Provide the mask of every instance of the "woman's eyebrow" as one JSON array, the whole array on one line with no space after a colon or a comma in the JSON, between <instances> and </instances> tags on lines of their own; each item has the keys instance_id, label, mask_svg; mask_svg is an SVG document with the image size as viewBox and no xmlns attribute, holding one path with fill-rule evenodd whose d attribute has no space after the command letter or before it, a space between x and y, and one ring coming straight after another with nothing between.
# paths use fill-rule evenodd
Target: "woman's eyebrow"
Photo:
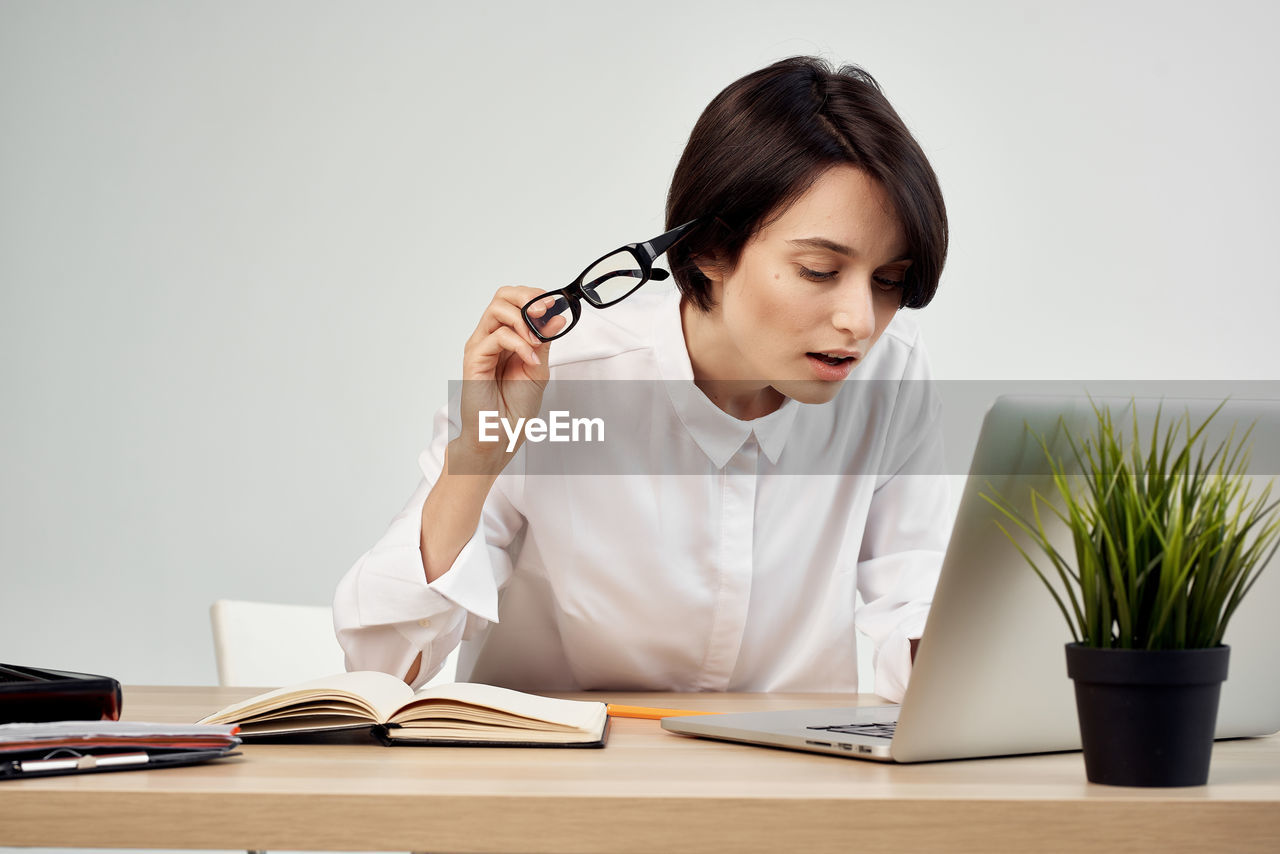
<instances>
[{"instance_id":1,"label":"woman's eyebrow","mask_svg":"<svg viewBox=\"0 0 1280 854\"><path fill-rule=\"evenodd\" d=\"M817 248L829 250L852 258L859 253L851 248L826 238L818 237L805 238L789 240L788 243L803 248ZM895 263L911 260L909 256L904 256L886 263Z\"/></svg>"}]
</instances>

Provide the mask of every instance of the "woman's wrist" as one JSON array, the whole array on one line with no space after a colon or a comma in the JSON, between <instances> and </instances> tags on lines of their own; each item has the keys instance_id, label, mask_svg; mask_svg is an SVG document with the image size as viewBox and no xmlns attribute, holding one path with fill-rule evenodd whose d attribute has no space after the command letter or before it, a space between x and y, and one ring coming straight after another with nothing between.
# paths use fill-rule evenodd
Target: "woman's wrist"
<instances>
[{"instance_id":1,"label":"woman's wrist","mask_svg":"<svg viewBox=\"0 0 1280 854\"><path fill-rule=\"evenodd\" d=\"M459 440L455 439L447 448L444 466L438 479L424 502L421 521L420 550L428 583L434 581L448 571L478 526L488 494L504 465L506 460L494 460L492 455L474 455Z\"/></svg>"},{"instance_id":2,"label":"woman's wrist","mask_svg":"<svg viewBox=\"0 0 1280 854\"><path fill-rule=\"evenodd\" d=\"M511 457L500 443L481 443L464 435L451 440L446 449L446 457L443 475L475 477L488 482L484 490L493 483L505 467Z\"/></svg>"}]
</instances>

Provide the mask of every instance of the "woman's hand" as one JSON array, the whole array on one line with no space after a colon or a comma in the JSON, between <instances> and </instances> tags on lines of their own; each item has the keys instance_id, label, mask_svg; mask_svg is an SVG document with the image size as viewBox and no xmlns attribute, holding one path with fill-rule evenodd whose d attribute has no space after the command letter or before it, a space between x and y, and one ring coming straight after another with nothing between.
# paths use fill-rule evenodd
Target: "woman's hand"
<instances>
[{"instance_id":1,"label":"woman's hand","mask_svg":"<svg viewBox=\"0 0 1280 854\"><path fill-rule=\"evenodd\" d=\"M539 340L524 322L520 308L543 291L527 287L505 287L498 290L465 345L463 363L463 387L460 406L461 428L459 436L450 442L440 476L423 503L420 548L426 580L431 583L447 572L477 529L488 493L497 477L511 458L505 434L496 442L480 442L479 412L493 411L513 425L517 419L537 416L548 377L549 344ZM544 325L549 336L562 329L568 319L553 317ZM421 655L405 676L410 683L417 677ZM530 315L538 319L548 312L541 305L530 309Z\"/></svg>"},{"instance_id":2,"label":"woman's hand","mask_svg":"<svg viewBox=\"0 0 1280 854\"><path fill-rule=\"evenodd\" d=\"M499 417L514 425L518 419L535 417L540 409L543 392L549 376L548 366L550 343L540 341L525 322L520 308L543 291L530 287L505 287L498 289L465 346L463 362L463 387L461 399L461 432L450 452L464 455L466 469L474 473L486 472L497 474L510 459L507 435L500 431L498 442L480 442L479 418L482 411L497 412ZM531 317L539 317L555 300L549 297L544 303L530 308ZM568 319L553 318L547 328L553 332Z\"/></svg>"}]
</instances>

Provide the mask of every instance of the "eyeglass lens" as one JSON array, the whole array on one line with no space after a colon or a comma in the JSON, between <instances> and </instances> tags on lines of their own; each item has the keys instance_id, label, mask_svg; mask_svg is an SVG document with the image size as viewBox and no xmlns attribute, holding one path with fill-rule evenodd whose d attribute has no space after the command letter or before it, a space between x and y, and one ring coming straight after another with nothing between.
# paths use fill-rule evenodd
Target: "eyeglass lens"
<instances>
[{"instance_id":1,"label":"eyeglass lens","mask_svg":"<svg viewBox=\"0 0 1280 854\"><path fill-rule=\"evenodd\" d=\"M598 261L582 275L581 286L584 297L595 306L603 306L622 299L640 286L644 280L644 273L638 260L629 250L619 250Z\"/></svg>"},{"instance_id":2,"label":"eyeglass lens","mask_svg":"<svg viewBox=\"0 0 1280 854\"><path fill-rule=\"evenodd\" d=\"M574 318L569 301L563 294L556 293L547 295L538 302L546 308L538 315L538 305L531 305L524 313L538 334L547 339L553 338L565 332L572 325Z\"/></svg>"}]
</instances>

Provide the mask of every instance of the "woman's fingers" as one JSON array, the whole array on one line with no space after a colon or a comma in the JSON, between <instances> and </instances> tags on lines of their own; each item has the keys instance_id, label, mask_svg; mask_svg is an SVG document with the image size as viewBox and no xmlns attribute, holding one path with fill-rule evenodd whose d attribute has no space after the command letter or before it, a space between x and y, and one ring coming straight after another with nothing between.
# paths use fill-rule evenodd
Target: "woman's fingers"
<instances>
[{"instance_id":1,"label":"woman's fingers","mask_svg":"<svg viewBox=\"0 0 1280 854\"><path fill-rule=\"evenodd\" d=\"M481 328L487 335L499 328L505 326L514 329L533 346L537 347L542 343L529 327L523 316L519 307L507 302L495 302L490 305L482 319Z\"/></svg>"},{"instance_id":2,"label":"woman's fingers","mask_svg":"<svg viewBox=\"0 0 1280 854\"><path fill-rule=\"evenodd\" d=\"M522 316L522 307L545 292L537 288L503 287L496 292L466 344L463 359L464 387L462 397L463 436L478 449L482 449L476 434L468 425L476 424L478 409L507 409L525 415L536 414L541 398L541 389L550 374L545 360L549 357L549 344L540 340ZM547 312L545 300L530 308L530 315L535 318Z\"/></svg>"},{"instance_id":3,"label":"woman's fingers","mask_svg":"<svg viewBox=\"0 0 1280 854\"><path fill-rule=\"evenodd\" d=\"M545 291L545 289L525 286L505 286L499 288L495 293L494 300L502 300L520 307Z\"/></svg>"},{"instance_id":4,"label":"woman's fingers","mask_svg":"<svg viewBox=\"0 0 1280 854\"><path fill-rule=\"evenodd\" d=\"M505 325L516 330L525 337L536 347L543 343L532 333L521 312L523 306L545 291L530 287L509 286L498 289L482 316L469 342L476 343L493 332L499 327ZM555 300L543 300L529 309L532 317L540 317Z\"/></svg>"},{"instance_id":5,"label":"woman's fingers","mask_svg":"<svg viewBox=\"0 0 1280 854\"><path fill-rule=\"evenodd\" d=\"M543 316L545 312L557 303L562 297L553 294L546 297L529 306L529 314L535 318Z\"/></svg>"},{"instance_id":6,"label":"woman's fingers","mask_svg":"<svg viewBox=\"0 0 1280 854\"><path fill-rule=\"evenodd\" d=\"M541 334L548 338L553 337L561 332L568 325L570 318L562 314L553 317L540 326ZM533 315L537 317L541 315Z\"/></svg>"},{"instance_id":7,"label":"woman's fingers","mask_svg":"<svg viewBox=\"0 0 1280 854\"><path fill-rule=\"evenodd\" d=\"M531 365L540 365L541 361L534 346L527 340L508 326L502 325L467 349L467 354L474 367L484 374L496 367L498 357L505 351L515 354Z\"/></svg>"}]
</instances>

